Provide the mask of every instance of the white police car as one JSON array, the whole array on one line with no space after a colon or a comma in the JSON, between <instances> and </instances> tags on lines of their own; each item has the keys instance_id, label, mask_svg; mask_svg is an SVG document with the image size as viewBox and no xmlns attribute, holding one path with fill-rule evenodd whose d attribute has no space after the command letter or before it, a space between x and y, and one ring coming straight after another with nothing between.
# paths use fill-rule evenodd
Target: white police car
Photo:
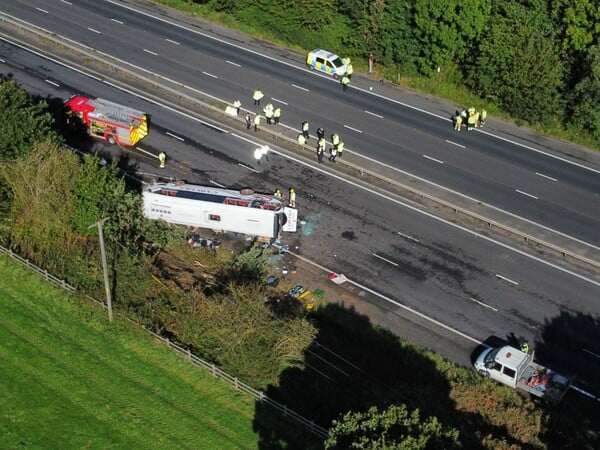
<instances>
[{"instance_id":1,"label":"white police car","mask_svg":"<svg viewBox=\"0 0 600 450\"><path fill-rule=\"evenodd\" d=\"M312 70L318 70L331 75L336 79L344 75L347 71L347 67L339 56L335 54L322 49L316 49L308 53L306 61L307 66Z\"/></svg>"}]
</instances>

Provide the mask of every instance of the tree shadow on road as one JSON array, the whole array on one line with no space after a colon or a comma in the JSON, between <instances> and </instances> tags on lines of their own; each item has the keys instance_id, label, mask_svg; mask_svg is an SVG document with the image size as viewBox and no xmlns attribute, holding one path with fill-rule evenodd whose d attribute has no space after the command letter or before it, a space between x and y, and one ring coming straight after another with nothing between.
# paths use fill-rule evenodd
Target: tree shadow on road
<instances>
[{"instance_id":1,"label":"tree shadow on road","mask_svg":"<svg viewBox=\"0 0 600 450\"><path fill-rule=\"evenodd\" d=\"M484 437L490 435L521 448L527 448L527 445L512 437L506 429L489 423L480 414L460 411L450 396L450 379L454 374L443 373L428 355L400 342L397 337L385 330L372 325L367 317L358 314L352 310L330 304L312 313L312 317L319 331L317 338L306 352L306 369L288 369L283 372L278 386L270 386L266 392L268 396L286 405L303 416L326 428L330 427L333 420L348 411L365 411L372 406L376 406L381 410L393 404L406 404L409 410L419 409L421 417L434 416L439 418L443 425L458 428L464 448L482 448L481 443ZM280 418L280 414L264 403L256 402L254 429L261 435L260 448L319 448L322 444L308 436L309 431L299 432L297 427Z\"/></svg>"},{"instance_id":2,"label":"tree shadow on road","mask_svg":"<svg viewBox=\"0 0 600 450\"><path fill-rule=\"evenodd\" d=\"M560 315L546 321L541 337L534 345L536 360L545 365L566 375L574 375L574 384L597 398L590 398L571 389L561 404L548 411L547 430L543 439L548 443L548 449L585 449L600 448L600 317L579 313L575 314L563 311Z\"/></svg>"}]
</instances>

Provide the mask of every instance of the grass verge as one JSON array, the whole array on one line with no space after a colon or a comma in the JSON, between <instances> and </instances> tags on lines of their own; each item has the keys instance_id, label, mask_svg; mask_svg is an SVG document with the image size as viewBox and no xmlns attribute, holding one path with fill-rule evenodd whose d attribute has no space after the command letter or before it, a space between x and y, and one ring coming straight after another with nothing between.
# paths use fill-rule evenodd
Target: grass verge
<instances>
[{"instance_id":1,"label":"grass verge","mask_svg":"<svg viewBox=\"0 0 600 450\"><path fill-rule=\"evenodd\" d=\"M0 379L0 396L3 400L0 415L0 447L67 448L81 447L108 448L256 448L260 437L252 430L254 403L253 398L238 393L200 368L191 365L152 339L141 330L118 319L109 325L103 311L48 284L4 256L0 256Z\"/></svg>"}]
</instances>

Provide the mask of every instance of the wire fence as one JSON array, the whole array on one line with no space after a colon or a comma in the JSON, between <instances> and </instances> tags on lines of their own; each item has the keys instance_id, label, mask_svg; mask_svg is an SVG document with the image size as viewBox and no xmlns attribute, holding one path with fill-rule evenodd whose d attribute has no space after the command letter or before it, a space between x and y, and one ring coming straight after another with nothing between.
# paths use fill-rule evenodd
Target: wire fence
<instances>
[{"instance_id":1,"label":"wire fence","mask_svg":"<svg viewBox=\"0 0 600 450\"><path fill-rule=\"evenodd\" d=\"M224 371L215 365L193 354L190 349L186 349L174 342L142 326L129 318L125 317L131 323L143 329L155 338L166 345L172 350L184 355L188 361L196 365L202 366L208 370L214 377L219 378L225 381L236 389L250 395L256 400L264 403L272 407L283 414L284 417L289 418L299 423L312 433L325 440L328 436L328 430L291 409L286 405L270 398L263 392L250 386ZM17 261L29 269L39 274L46 280L66 290L73 292L78 289L51 274L46 270L40 268L21 256L0 245L0 251ZM106 308L105 303L89 296L85 296L104 308Z\"/></svg>"}]
</instances>

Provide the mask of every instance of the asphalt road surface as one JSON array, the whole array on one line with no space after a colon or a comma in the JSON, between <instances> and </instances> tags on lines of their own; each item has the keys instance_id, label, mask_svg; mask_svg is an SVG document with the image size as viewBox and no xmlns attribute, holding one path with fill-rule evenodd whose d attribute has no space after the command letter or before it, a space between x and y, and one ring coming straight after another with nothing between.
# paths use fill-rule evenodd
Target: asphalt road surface
<instances>
[{"instance_id":1,"label":"asphalt road surface","mask_svg":"<svg viewBox=\"0 0 600 450\"><path fill-rule=\"evenodd\" d=\"M470 133L455 133L448 119L452 110L440 116L399 102L396 90L376 86L374 91L354 88L374 83L356 76L351 90L343 94L338 83L332 79L312 73L304 67L302 56L264 45L260 47L251 39L232 33L227 36L173 24L122 6L120 2L83 0L76 2L62 2L58 0L17 0L1 6L3 11L136 65L172 78L209 95L228 101L240 98L245 109L256 110L250 100L254 88L261 88L269 99L283 108L283 123L297 129L303 120L309 120L313 127L323 126L329 135L333 131L340 132L347 148L432 181L584 241L596 247L600 246L600 166L555 153L548 149L523 147L514 139L499 139L486 129Z\"/></svg>"},{"instance_id":2,"label":"asphalt road surface","mask_svg":"<svg viewBox=\"0 0 600 450\"><path fill-rule=\"evenodd\" d=\"M304 164L273 154L257 163L252 155L257 145L254 133L241 129L238 135L227 134L119 91L103 83L3 43L0 47L0 72L15 78L27 89L54 102L76 93L100 96L144 110L152 114L154 128L141 145L142 150L126 150L95 143L95 150L127 156L135 171L185 178L193 182L240 187L251 186L258 191L271 192L277 187L285 191L291 185L297 189L300 218L304 223L297 234L284 235L284 241L292 250L332 271L341 272L365 288L360 294L373 290L379 295L364 297L377 310L385 325L400 335L423 344L465 365L469 364L469 352L477 344L473 341L511 333L542 345L549 330L556 331L568 321L573 325L584 316L598 317L598 283L575 276L488 240L484 236L431 217L396 200L350 184L342 177L332 177L328 165ZM600 354L597 336L588 332L578 340L577 360L565 369L577 372L579 367L597 364L594 354ZM166 148L170 158L167 169L160 171L154 155ZM431 320L438 321L449 328L442 328ZM423 315L418 318L408 308Z\"/></svg>"}]
</instances>

